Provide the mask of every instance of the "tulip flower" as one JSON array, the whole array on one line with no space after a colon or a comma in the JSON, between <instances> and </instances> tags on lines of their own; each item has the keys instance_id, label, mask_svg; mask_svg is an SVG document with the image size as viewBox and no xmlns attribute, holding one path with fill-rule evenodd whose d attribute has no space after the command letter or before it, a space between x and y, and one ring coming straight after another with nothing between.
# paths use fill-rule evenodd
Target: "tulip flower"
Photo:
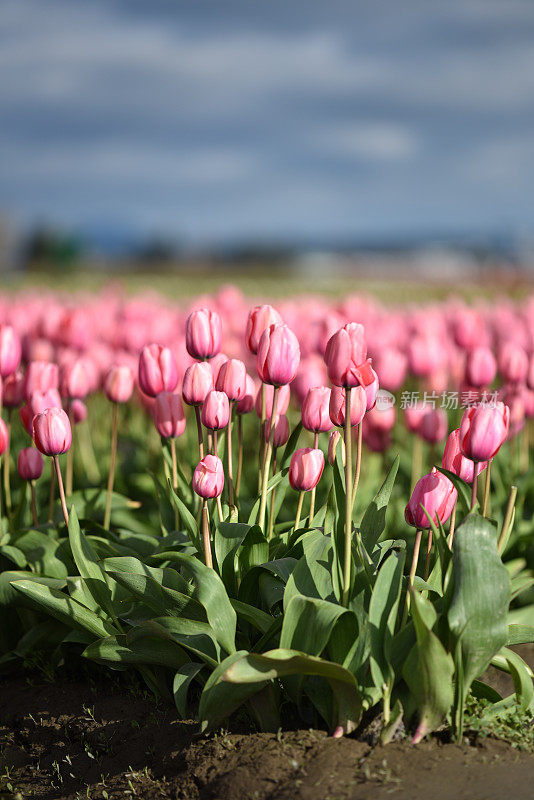
<instances>
[{"instance_id":1,"label":"tulip flower","mask_svg":"<svg viewBox=\"0 0 534 800\"><path fill-rule=\"evenodd\" d=\"M324 456L322 450L311 448L301 448L294 452L291 459L289 471L289 482L293 489L300 492L296 518L294 527L295 531L299 526L304 494L305 492L310 491L316 487L321 477L324 467Z\"/></svg>"},{"instance_id":2,"label":"tulip flower","mask_svg":"<svg viewBox=\"0 0 534 800\"><path fill-rule=\"evenodd\" d=\"M499 371L503 378L507 383L514 384L524 383L527 379L529 363L527 354L523 348L514 342L510 341L505 344L500 350L498 359Z\"/></svg>"},{"instance_id":3,"label":"tulip flower","mask_svg":"<svg viewBox=\"0 0 534 800\"><path fill-rule=\"evenodd\" d=\"M478 476L486 467L488 462L478 462L477 464L463 455L460 446L460 429L455 429L448 436L445 446L442 461L442 466L457 475L463 480L468 483L472 483L474 477L475 469Z\"/></svg>"},{"instance_id":4,"label":"tulip flower","mask_svg":"<svg viewBox=\"0 0 534 800\"><path fill-rule=\"evenodd\" d=\"M273 430L273 437L272 442L274 450L285 445L289 438L289 422L286 415L278 415L272 428ZM271 420L270 417L266 419L265 426L265 436L267 439L271 428Z\"/></svg>"},{"instance_id":5,"label":"tulip flower","mask_svg":"<svg viewBox=\"0 0 534 800\"><path fill-rule=\"evenodd\" d=\"M230 506L234 506L234 491L232 449L233 444L232 439L232 415L234 403L244 397L246 389L246 380L247 376L245 364L238 359L229 359L220 367L216 381L216 390L225 392L229 400L229 412L227 442L227 462L229 493L229 502Z\"/></svg>"},{"instance_id":6,"label":"tulip flower","mask_svg":"<svg viewBox=\"0 0 534 800\"><path fill-rule=\"evenodd\" d=\"M224 487L224 471L222 461L215 455L208 454L200 461L195 469L193 476L193 489L197 495L202 498L202 522L203 542L205 558L205 562L208 567L213 567L211 551L211 543L210 538L207 499L216 498L220 498Z\"/></svg>"},{"instance_id":7,"label":"tulip flower","mask_svg":"<svg viewBox=\"0 0 534 800\"><path fill-rule=\"evenodd\" d=\"M331 466L333 466L335 462L336 458L336 453L338 445L341 444L342 450L342 458L344 465L346 460L345 453L345 447L343 439L340 432L337 430L335 430L330 433L329 439L328 452L328 460Z\"/></svg>"},{"instance_id":8,"label":"tulip flower","mask_svg":"<svg viewBox=\"0 0 534 800\"><path fill-rule=\"evenodd\" d=\"M283 324L280 314L270 305L261 305L254 308L250 311L247 322L245 337L246 344L253 355L257 355L259 342L264 331L272 325L275 324L279 325Z\"/></svg>"},{"instance_id":9,"label":"tulip flower","mask_svg":"<svg viewBox=\"0 0 534 800\"><path fill-rule=\"evenodd\" d=\"M28 402L19 409L19 416L26 430L30 436L33 436L33 419L36 414L48 408L62 408L61 398L57 389L52 388L44 392L34 391L30 397Z\"/></svg>"},{"instance_id":10,"label":"tulip flower","mask_svg":"<svg viewBox=\"0 0 534 800\"><path fill-rule=\"evenodd\" d=\"M325 358L329 377L334 385L346 388L352 388L362 383L361 377L361 370L366 361L367 349L363 325L356 323L349 323L333 334L326 347Z\"/></svg>"},{"instance_id":11,"label":"tulip flower","mask_svg":"<svg viewBox=\"0 0 534 800\"><path fill-rule=\"evenodd\" d=\"M278 387L291 383L296 374L300 360L300 348L297 338L293 332L287 325L271 324L263 333L259 342L257 356L257 366L258 374L262 382ZM276 408L273 413L278 413Z\"/></svg>"},{"instance_id":12,"label":"tulip flower","mask_svg":"<svg viewBox=\"0 0 534 800\"><path fill-rule=\"evenodd\" d=\"M69 399L84 399L89 393L91 389L91 376L90 369L86 360L82 359L78 359L68 363L63 367L61 372L60 389L62 396Z\"/></svg>"},{"instance_id":13,"label":"tulip flower","mask_svg":"<svg viewBox=\"0 0 534 800\"><path fill-rule=\"evenodd\" d=\"M197 427L197 431L200 459L204 454L204 445L200 409L207 395L214 387L213 371L211 363L207 362L195 362L186 369L184 376L182 386L182 397L185 403L194 407Z\"/></svg>"},{"instance_id":14,"label":"tulip flower","mask_svg":"<svg viewBox=\"0 0 534 800\"><path fill-rule=\"evenodd\" d=\"M104 382L104 392L108 400L114 403L125 403L129 401L133 392L134 384L134 377L131 368L126 365L114 365L109 370L106 375Z\"/></svg>"},{"instance_id":15,"label":"tulip flower","mask_svg":"<svg viewBox=\"0 0 534 800\"><path fill-rule=\"evenodd\" d=\"M490 348L486 346L482 345L471 350L467 355L465 369L465 376L467 383L473 387L480 388L489 387L493 382L497 372L497 362Z\"/></svg>"},{"instance_id":16,"label":"tulip flower","mask_svg":"<svg viewBox=\"0 0 534 800\"><path fill-rule=\"evenodd\" d=\"M431 444L436 444L444 440L447 435L448 427L448 420L446 411L441 408L429 408L422 416L419 422L418 431L419 435L426 441Z\"/></svg>"},{"instance_id":17,"label":"tulip flower","mask_svg":"<svg viewBox=\"0 0 534 800\"><path fill-rule=\"evenodd\" d=\"M59 383L59 372L57 364L44 361L31 361L28 366L24 381L24 394L27 402L35 392L44 393L51 389L58 389Z\"/></svg>"},{"instance_id":18,"label":"tulip flower","mask_svg":"<svg viewBox=\"0 0 534 800\"><path fill-rule=\"evenodd\" d=\"M31 496L31 507L34 526L39 524L37 511L34 482L41 477L43 469L43 459L41 453L34 447L29 447L21 450L18 455L17 464L18 473L21 478L29 483Z\"/></svg>"},{"instance_id":19,"label":"tulip flower","mask_svg":"<svg viewBox=\"0 0 534 800\"><path fill-rule=\"evenodd\" d=\"M229 401L227 395L221 391L211 390L207 395L202 408L201 419L203 425L208 429L214 431L219 430L227 426L229 418Z\"/></svg>"},{"instance_id":20,"label":"tulip flower","mask_svg":"<svg viewBox=\"0 0 534 800\"><path fill-rule=\"evenodd\" d=\"M21 344L19 336L15 329L9 325L3 324L0 327L0 377L5 378L15 373L20 364L21 358Z\"/></svg>"},{"instance_id":21,"label":"tulip flower","mask_svg":"<svg viewBox=\"0 0 534 800\"><path fill-rule=\"evenodd\" d=\"M21 371L16 371L3 380L2 391L2 403L6 408L11 409L19 407L24 402L24 377Z\"/></svg>"},{"instance_id":22,"label":"tulip flower","mask_svg":"<svg viewBox=\"0 0 534 800\"><path fill-rule=\"evenodd\" d=\"M306 396L302 406L302 423L304 428L317 434L330 431L332 427L332 421L330 417L329 409L331 390L327 387L311 387Z\"/></svg>"},{"instance_id":23,"label":"tulip flower","mask_svg":"<svg viewBox=\"0 0 534 800\"><path fill-rule=\"evenodd\" d=\"M192 357L200 360L213 358L220 351L222 340L222 328L221 319L218 313L205 308L201 308L193 312L188 318L186 324L186 347L188 352Z\"/></svg>"},{"instance_id":24,"label":"tulip flower","mask_svg":"<svg viewBox=\"0 0 534 800\"><path fill-rule=\"evenodd\" d=\"M341 428L345 427L346 390L338 386L333 386L331 392L329 406L329 414L331 422L337 427ZM362 386L357 386L350 390L350 420L352 428L359 425L365 416L367 404L367 398L365 390Z\"/></svg>"},{"instance_id":25,"label":"tulip flower","mask_svg":"<svg viewBox=\"0 0 534 800\"><path fill-rule=\"evenodd\" d=\"M49 456L54 460L61 502L65 522L68 526L69 519L58 456L68 451L71 446L72 440L71 426L68 416L62 409L54 408L48 408L34 416L33 422L33 436L36 447L45 455Z\"/></svg>"},{"instance_id":26,"label":"tulip flower","mask_svg":"<svg viewBox=\"0 0 534 800\"><path fill-rule=\"evenodd\" d=\"M164 391L173 392L178 382L178 373L175 359L170 349L157 344L151 344L142 349L139 359L139 384L142 391L151 398Z\"/></svg>"},{"instance_id":27,"label":"tulip flower","mask_svg":"<svg viewBox=\"0 0 534 800\"><path fill-rule=\"evenodd\" d=\"M186 422L180 395L175 394L168 392L162 392L156 396L154 410L154 419L156 428L161 437L173 439L182 435L185 429Z\"/></svg>"},{"instance_id":28,"label":"tulip flower","mask_svg":"<svg viewBox=\"0 0 534 800\"><path fill-rule=\"evenodd\" d=\"M502 402L494 404L482 404L468 408L464 413L459 430L459 436L460 448L463 455L475 462L488 461L496 455L507 436L510 422L510 408Z\"/></svg>"}]
</instances>

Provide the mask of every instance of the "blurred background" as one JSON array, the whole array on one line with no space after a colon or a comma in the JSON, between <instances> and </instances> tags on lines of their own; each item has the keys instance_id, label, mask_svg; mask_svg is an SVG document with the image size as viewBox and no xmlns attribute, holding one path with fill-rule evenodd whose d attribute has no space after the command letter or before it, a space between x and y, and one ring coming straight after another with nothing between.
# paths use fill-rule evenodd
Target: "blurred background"
<instances>
[{"instance_id":1,"label":"blurred background","mask_svg":"<svg viewBox=\"0 0 534 800\"><path fill-rule=\"evenodd\" d=\"M244 283L279 274L290 282L323 289L352 278L372 283L383 279L457 285L461 282L523 285L529 282L534 258L534 7L532 0L328 0L271 0L261 3L240 0L2 0L0 12L0 151L0 260L4 277L55 273L69 277L75 270L97 282L125 273L175 275L194 283L240 277Z\"/></svg>"}]
</instances>

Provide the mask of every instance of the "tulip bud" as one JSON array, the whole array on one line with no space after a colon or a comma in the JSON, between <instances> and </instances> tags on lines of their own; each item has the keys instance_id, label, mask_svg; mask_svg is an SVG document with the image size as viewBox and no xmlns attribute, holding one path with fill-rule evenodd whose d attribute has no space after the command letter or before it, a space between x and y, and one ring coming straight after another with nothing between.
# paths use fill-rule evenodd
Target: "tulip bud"
<instances>
[{"instance_id":1,"label":"tulip bud","mask_svg":"<svg viewBox=\"0 0 534 800\"><path fill-rule=\"evenodd\" d=\"M479 346L470 351L467 355L465 370L465 378L467 383L473 387L480 388L489 386L494 381L497 370L497 362L490 348L486 346Z\"/></svg>"},{"instance_id":2,"label":"tulip bud","mask_svg":"<svg viewBox=\"0 0 534 800\"><path fill-rule=\"evenodd\" d=\"M192 406L199 406L203 404L207 395L213 388L213 374L211 364L207 362L196 362L188 367L184 375L182 387L182 396L185 403Z\"/></svg>"},{"instance_id":3,"label":"tulip bud","mask_svg":"<svg viewBox=\"0 0 534 800\"><path fill-rule=\"evenodd\" d=\"M20 365L21 357L21 343L17 332L9 325L0 325L0 377L5 378L15 372Z\"/></svg>"},{"instance_id":4,"label":"tulip bud","mask_svg":"<svg viewBox=\"0 0 534 800\"><path fill-rule=\"evenodd\" d=\"M146 395L153 397L164 391L172 392L176 387L178 380L178 373L175 359L170 349L157 344L151 344L142 349L139 359L139 384L141 389Z\"/></svg>"},{"instance_id":5,"label":"tulip bud","mask_svg":"<svg viewBox=\"0 0 534 800\"><path fill-rule=\"evenodd\" d=\"M331 390L327 387L314 387L309 390L304 400L302 407L302 423L304 428L310 431L318 433L331 431L332 426L332 422L330 418L329 409Z\"/></svg>"},{"instance_id":6,"label":"tulip bud","mask_svg":"<svg viewBox=\"0 0 534 800\"><path fill-rule=\"evenodd\" d=\"M246 414L251 412L254 406L255 386L254 381L251 376L247 374L245 381L245 392L242 398L236 402L235 410L238 415Z\"/></svg>"},{"instance_id":7,"label":"tulip bud","mask_svg":"<svg viewBox=\"0 0 534 800\"><path fill-rule=\"evenodd\" d=\"M82 400L78 399L73 399L69 405L70 411L70 418L75 425L80 423L86 420L88 413L87 406Z\"/></svg>"},{"instance_id":8,"label":"tulip bud","mask_svg":"<svg viewBox=\"0 0 534 800\"><path fill-rule=\"evenodd\" d=\"M528 371L528 356L522 347L514 342L510 341L503 346L499 354L499 370L504 380L509 383L525 383Z\"/></svg>"},{"instance_id":9,"label":"tulip bud","mask_svg":"<svg viewBox=\"0 0 534 800\"><path fill-rule=\"evenodd\" d=\"M428 411L428 407L422 401L405 407L404 415L404 419L407 430L411 433L419 434L420 425L424 416Z\"/></svg>"},{"instance_id":10,"label":"tulip bud","mask_svg":"<svg viewBox=\"0 0 534 800\"><path fill-rule=\"evenodd\" d=\"M67 452L71 446L72 440L71 426L67 415L62 409L56 408L47 408L42 412L37 414L33 420L33 436L36 446L44 455L55 456Z\"/></svg>"},{"instance_id":11,"label":"tulip bud","mask_svg":"<svg viewBox=\"0 0 534 800\"><path fill-rule=\"evenodd\" d=\"M276 417L273 432L273 447L277 448L285 445L289 438L289 423L286 415L283 414ZM271 422L271 418L267 418L265 424L264 436L266 442L268 439L270 434Z\"/></svg>"},{"instance_id":12,"label":"tulip bud","mask_svg":"<svg viewBox=\"0 0 534 800\"><path fill-rule=\"evenodd\" d=\"M206 455L198 464L194 471L192 484L194 492L204 499L210 499L220 496L224 487L224 473L222 461L217 456L211 455Z\"/></svg>"},{"instance_id":13,"label":"tulip bud","mask_svg":"<svg viewBox=\"0 0 534 800\"><path fill-rule=\"evenodd\" d=\"M123 365L114 365L109 370L104 381L104 392L108 400L115 403L127 403L131 397L134 386L134 376L132 371L129 366Z\"/></svg>"},{"instance_id":14,"label":"tulip bud","mask_svg":"<svg viewBox=\"0 0 534 800\"><path fill-rule=\"evenodd\" d=\"M332 387L329 405L329 413L331 421L337 427L345 427L345 389L336 385ZM361 386L356 386L350 390L351 394L351 426L356 426L361 422L366 412L367 400L365 389Z\"/></svg>"},{"instance_id":15,"label":"tulip bud","mask_svg":"<svg viewBox=\"0 0 534 800\"><path fill-rule=\"evenodd\" d=\"M256 307L251 310L248 317L245 336L245 340L248 347L252 354L256 355L258 350L259 342L264 331L273 324L283 324L280 314L270 305L261 305Z\"/></svg>"},{"instance_id":16,"label":"tulip bud","mask_svg":"<svg viewBox=\"0 0 534 800\"><path fill-rule=\"evenodd\" d=\"M333 466L335 462L336 458L336 453L338 444L340 444L342 448L342 457L343 465L345 465L345 446L343 438L341 434L338 430L335 430L330 433L329 439L328 452L328 458L329 464Z\"/></svg>"},{"instance_id":17,"label":"tulip bud","mask_svg":"<svg viewBox=\"0 0 534 800\"><path fill-rule=\"evenodd\" d=\"M22 406L19 411L20 418L29 435L33 437L33 419L36 414L41 412L48 408L62 408L61 398L57 389L53 388L44 392L34 391L26 405Z\"/></svg>"},{"instance_id":18,"label":"tulip bud","mask_svg":"<svg viewBox=\"0 0 534 800\"><path fill-rule=\"evenodd\" d=\"M68 363L62 368L62 372L60 385L62 397L73 399L83 399L88 395L91 387L91 376L86 362L82 359L78 359Z\"/></svg>"},{"instance_id":19,"label":"tulip bud","mask_svg":"<svg viewBox=\"0 0 534 800\"><path fill-rule=\"evenodd\" d=\"M370 379L368 382L362 382L362 385L365 391L367 401L366 406L366 410L369 411L374 408L379 388L379 381L377 373L369 365Z\"/></svg>"},{"instance_id":20,"label":"tulip bud","mask_svg":"<svg viewBox=\"0 0 534 800\"><path fill-rule=\"evenodd\" d=\"M237 359L228 359L220 368L216 379L215 386L217 390L225 392L229 400L234 401L239 400L244 396L246 388L246 368L244 363Z\"/></svg>"},{"instance_id":21,"label":"tulip bud","mask_svg":"<svg viewBox=\"0 0 534 800\"><path fill-rule=\"evenodd\" d=\"M218 313L205 308L201 308L193 312L188 318L186 324L186 347L188 352L192 357L200 360L212 358L220 351L222 340L222 326L220 317Z\"/></svg>"},{"instance_id":22,"label":"tulip bud","mask_svg":"<svg viewBox=\"0 0 534 800\"><path fill-rule=\"evenodd\" d=\"M166 438L175 438L181 436L185 429L186 421L180 395L167 392L163 392L156 396L154 410L154 417L155 425L161 437Z\"/></svg>"},{"instance_id":23,"label":"tulip bud","mask_svg":"<svg viewBox=\"0 0 534 800\"><path fill-rule=\"evenodd\" d=\"M226 427L229 421L229 401L227 395L223 392L212 390L207 394L202 408L201 417L201 422L207 429L214 430L219 430Z\"/></svg>"},{"instance_id":24,"label":"tulip bud","mask_svg":"<svg viewBox=\"0 0 534 800\"><path fill-rule=\"evenodd\" d=\"M8 408L16 408L20 406L24 399L24 377L22 372L18 371L8 376L3 382L2 391L2 397L3 405Z\"/></svg>"},{"instance_id":25,"label":"tulip bud","mask_svg":"<svg viewBox=\"0 0 534 800\"><path fill-rule=\"evenodd\" d=\"M463 455L475 462L488 461L494 457L507 437L510 423L510 408L499 401L495 404L482 404L468 408L464 413L459 430L459 436L460 448Z\"/></svg>"},{"instance_id":26,"label":"tulip bud","mask_svg":"<svg viewBox=\"0 0 534 800\"><path fill-rule=\"evenodd\" d=\"M257 392L255 402L255 410L257 415L261 420L261 403L263 390L265 393L265 416L271 416L273 404L274 390L273 386L264 383ZM276 413L279 414L285 414L289 406L291 391L289 385L284 385L279 388Z\"/></svg>"},{"instance_id":27,"label":"tulip bud","mask_svg":"<svg viewBox=\"0 0 534 800\"><path fill-rule=\"evenodd\" d=\"M335 386L354 387L362 383L360 368L366 360L367 349L363 324L349 323L337 331L329 340L326 347L325 357L329 378Z\"/></svg>"},{"instance_id":28,"label":"tulip bud","mask_svg":"<svg viewBox=\"0 0 534 800\"><path fill-rule=\"evenodd\" d=\"M31 361L28 366L25 377L24 388L25 399L28 400L34 392L46 392L50 389L58 389L59 382L58 367L55 363L43 361Z\"/></svg>"},{"instance_id":29,"label":"tulip bud","mask_svg":"<svg viewBox=\"0 0 534 800\"><path fill-rule=\"evenodd\" d=\"M294 452L291 459L289 471L289 481L292 488L298 491L309 491L316 487L321 477L324 467L324 456L322 451L318 449L308 448L301 448Z\"/></svg>"},{"instance_id":30,"label":"tulip bud","mask_svg":"<svg viewBox=\"0 0 534 800\"><path fill-rule=\"evenodd\" d=\"M8 446L9 442L9 432L6 424L0 416L0 456L5 452Z\"/></svg>"},{"instance_id":31,"label":"tulip bud","mask_svg":"<svg viewBox=\"0 0 534 800\"><path fill-rule=\"evenodd\" d=\"M450 516L457 498L457 492L453 484L444 474L433 468L431 472L420 479L415 486L410 499L405 509L405 519L408 524L418 529L431 529L431 523L425 509L434 523L438 525L438 520L445 523Z\"/></svg>"},{"instance_id":32,"label":"tulip bud","mask_svg":"<svg viewBox=\"0 0 534 800\"><path fill-rule=\"evenodd\" d=\"M39 479L43 470L43 459L41 453L34 447L29 447L21 450L18 455L17 466L18 474L22 480L30 481Z\"/></svg>"},{"instance_id":33,"label":"tulip bud","mask_svg":"<svg viewBox=\"0 0 534 800\"><path fill-rule=\"evenodd\" d=\"M257 371L262 382L276 386L289 384L295 377L300 359L300 348L297 338L287 325L272 324L263 332L258 346L257 359Z\"/></svg>"},{"instance_id":34,"label":"tulip bud","mask_svg":"<svg viewBox=\"0 0 534 800\"><path fill-rule=\"evenodd\" d=\"M431 444L435 444L444 440L447 435L448 427L448 420L446 411L441 408L430 408L425 411L420 420L417 432L424 440Z\"/></svg>"},{"instance_id":35,"label":"tulip bud","mask_svg":"<svg viewBox=\"0 0 534 800\"><path fill-rule=\"evenodd\" d=\"M455 474L468 483L472 483L476 468L476 474L479 475L487 466L487 462L479 462L477 464L463 455L460 448L460 429L455 429L448 436L444 451L442 462L442 466L446 469Z\"/></svg>"}]
</instances>

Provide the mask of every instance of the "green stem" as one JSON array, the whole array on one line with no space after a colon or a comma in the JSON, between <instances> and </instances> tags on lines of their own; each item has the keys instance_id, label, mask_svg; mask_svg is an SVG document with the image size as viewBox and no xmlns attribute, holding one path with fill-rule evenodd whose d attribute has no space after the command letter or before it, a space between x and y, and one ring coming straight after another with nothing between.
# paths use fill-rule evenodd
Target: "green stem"
<instances>
[{"instance_id":1,"label":"green stem","mask_svg":"<svg viewBox=\"0 0 534 800\"><path fill-rule=\"evenodd\" d=\"M66 456L66 479L65 483L66 495L68 497L72 496L73 486L73 465L74 437ZM68 413L69 420L71 427L71 431L75 429L73 417L69 402Z\"/></svg>"},{"instance_id":2,"label":"green stem","mask_svg":"<svg viewBox=\"0 0 534 800\"><path fill-rule=\"evenodd\" d=\"M177 493L178 487L177 456L176 455L176 443L174 438L171 438L170 442L172 463L172 478L173 488L176 494ZM173 503L174 507L175 521L175 529L178 530L179 526L180 519L178 510L177 505Z\"/></svg>"},{"instance_id":3,"label":"green stem","mask_svg":"<svg viewBox=\"0 0 534 800\"><path fill-rule=\"evenodd\" d=\"M311 525L315 512L316 488L315 485L310 493L309 525ZM314 438L314 449L318 449L319 443L319 434L315 431Z\"/></svg>"},{"instance_id":4,"label":"green stem","mask_svg":"<svg viewBox=\"0 0 534 800\"><path fill-rule=\"evenodd\" d=\"M259 513L258 518L258 524L263 532L265 524L265 517L267 497L267 489L271 459L275 422L277 407L279 388L274 386L272 412L270 422L270 429L265 451L265 460L263 466L262 477L261 496Z\"/></svg>"},{"instance_id":5,"label":"green stem","mask_svg":"<svg viewBox=\"0 0 534 800\"><path fill-rule=\"evenodd\" d=\"M452 550L453 541L455 529L456 516L457 508L457 502L455 502L451 513L449 529L448 544L450 550Z\"/></svg>"},{"instance_id":6,"label":"green stem","mask_svg":"<svg viewBox=\"0 0 534 800\"><path fill-rule=\"evenodd\" d=\"M354 482L352 492L352 513L354 513L354 508L360 477L361 468L362 448L363 424L363 419L357 427L357 441L356 462Z\"/></svg>"},{"instance_id":7,"label":"green stem","mask_svg":"<svg viewBox=\"0 0 534 800\"><path fill-rule=\"evenodd\" d=\"M53 522L54 507L55 491L55 473L54 464L51 460L50 469L49 498L48 509L48 522Z\"/></svg>"},{"instance_id":8,"label":"green stem","mask_svg":"<svg viewBox=\"0 0 534 800\"><path fill-rule=\"evenodd\" d=\"M197 428L197 432L199 452L199 460L202 460L204 456L204 446L203 435L200 410L199 406L195 406L195 415Z\"/></svg>"},{"instance_id":9,"label":"green stem","mask_svg":"<svg viewBox=\"0 0 534 800\"><path fill-rule=\"evenodd\" d=\"M512 485L510 491L504 519L498 541L498 551L501 556L507 543L509 531L512 521L517 493L517 486Z\"/></svg>"},{"instance_id":10,"label":"green stem","mask_svg":"<svg viewBox=\"0 0 534 800\"><path fill-rule=\"evenodd\" d=\"M304 491L300 491L294 527L295 532L298 529L300 522L303 503L305 493Z\"/></svg>"},{"instance_id":11,"label":"green stem","mask_svg":"<svg viewBox=\"0 0 534 800\"><path fill-rule=\"evenodd\" d=\"M59 458L56 454L53 459L55 466L56 473L61 503L64 519L67 527L69 523L69 517L67 508L65 495L61 471L59 462Z\"/></svg>"},{"instance_id":12,"label":"green stem","mask_svg":"<svg viewBox=\"0 0 534 800\"><path fill-rule=\"evenodd\" d=\"M351 388L345 388L345 447L346 451L345 472L345 531L344 554L343 582L342 605L348 607L350 584L352 553L352 449L351 422Z\"/></svg>"},{"instance_id":13,"label":"green stem","mask_svg":"<svg viewBox=\"0 0 534 800\"><path fill-rule=\"evenodd\" d=\"M275 505L276 491L276 487L274 487L271 492L270 506L269 511L269 529L268 538L271 539L274 534L274 524L275 522L274 517ZM277 464L277 448L273 448L273 474L276 474Z\"/></svg>"},{"instance_id":14,"label":"green stem","mask_svg":"<svg viewBox=\"0 0 534 800\"><path fill-rule=\"evenodd\" d=\"M202 509L202 529L203 545L205 558L206 567L213 568L210 534L209 527L209 518L208 513L207 500L203 498Z\"/></svg>"},{"instance_id":15,"label":"green stem","mask_svg":"<svg viewBox=\"0 0 534 800\"><path fill-rule=\"evenodd\" d=\"M104 529L109 530L110 524L112 497L114 482L115 468L117 445L118 411L118 404L113 402L112 423L111 448L110 464L108 477L106 503L104 519Z\"/></svg>"},{"instance_id":16,"label":"green stem","mask_svg":"<svg viewBox=\"0 0 534 800\"><path fill-rule=\"evenodd\" d=\"M409 575L408 588L406 593L406 597L401 627L404 627L407 619L410 603L410 591L413 586L418 563L422 534L422 530L418 529L416 532L412 561Z\"/></svg>"},{"instance_id":17,"label":"green stem","mask_svg":"<svg viewBox=\"0 0 534 800\"><path fill-rule=\"evenodd\" d=\"M238 415L237 426L238 434L238 459L237 466L236 485L235 489L236 495L236 502L238 502L239 498L241 483L242 470L243 462L243 442L242 419L242 415Z\"/></svg>"},{"instance_id":18,"label":"green stem","mask_svg":"<svg viewBox=\"0 0 534 800\"><path fill-rule=\"evenodd\" d=\"M36 504L36 500L34 482L30 480L31 506L32 516L33 520L33 524L37 527L39 523L38 521L38 517Z\"/></svg>"},{"instance_id":19,"label":"green stem","mask_svg":"<svg viewBox=\"0 0 534 800\"><path fill-rule=\"evenodd\" d=\"M473 510L477 502L478 477L475 469L474 471L472 484L471 501L471 510Z\"/></svg>"},{"instance_id":20,"label":"green stem","mask_svg":"<svg viewBox=\"0 0 534 800\"><path fill-rule=\"evenodd\" d=\"M12 423L12 408L8 408L7 415L7 423L8 435L7 444L4 456L3 474L4 480L4 488L6 508L6 513L9 519L11 515L12 508L12 504L10 486L10 460L11 445Z\"/></svg>"},{"instance_id":21,"label":"green stem","mask_svg":"<svg viewBox=\"0 0 534 800\"><path fill-rule=\"evenodd\" d=\"M232 423L233 401L230 401L229 406L229 419L227 429L227 463L228 475L229 497L229 504L231 508L234 506L234 488L233 475L232 452Z\"/></svg>"},{"instance_id":22,"label":"green stem","mask_svg":"<svg viewBox=\"0 0 534 800\"><path fill-rule=\"evenodd\" d=\"M484 489L483 503L482 510L482 516L485 517L487 516L489 504L490 495L491 479L491 470L492 460L490 459L487 464L486 471ZM475 470L477 466L475 463Z\"/></svg>"}]
</instances>

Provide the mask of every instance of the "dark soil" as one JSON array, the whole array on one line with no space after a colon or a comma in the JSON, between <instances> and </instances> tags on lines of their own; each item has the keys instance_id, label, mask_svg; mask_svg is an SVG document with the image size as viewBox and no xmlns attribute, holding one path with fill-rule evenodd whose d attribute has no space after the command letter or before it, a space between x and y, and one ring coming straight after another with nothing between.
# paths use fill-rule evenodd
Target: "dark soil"
<instances>
[{"instance_id":1,"label":"dark soil","mask_svg":"<svg viewBox=\"0 0 534 800\"><path fill-rule=\"evenodd\" d=\"M356 800L380 800L391 797L397 800L450 800L457 797L472 800L531 799L534 780L534 756L497 740L483 739L461 746L441 742L436 738L413 748L406 739L384 746L371 747L366 742L350 738L335 740L318 730L293 730L276 735L245 732L221 733L202 738L196 737L196 723L180 721L171 705L157 702L137 685L103 671L92 676L59 677L52 683L41 677L6 679L0 693L0 799L73 800L77 798L112 800L127 798L190 800Z\"/></svg>"}]
</instances>

